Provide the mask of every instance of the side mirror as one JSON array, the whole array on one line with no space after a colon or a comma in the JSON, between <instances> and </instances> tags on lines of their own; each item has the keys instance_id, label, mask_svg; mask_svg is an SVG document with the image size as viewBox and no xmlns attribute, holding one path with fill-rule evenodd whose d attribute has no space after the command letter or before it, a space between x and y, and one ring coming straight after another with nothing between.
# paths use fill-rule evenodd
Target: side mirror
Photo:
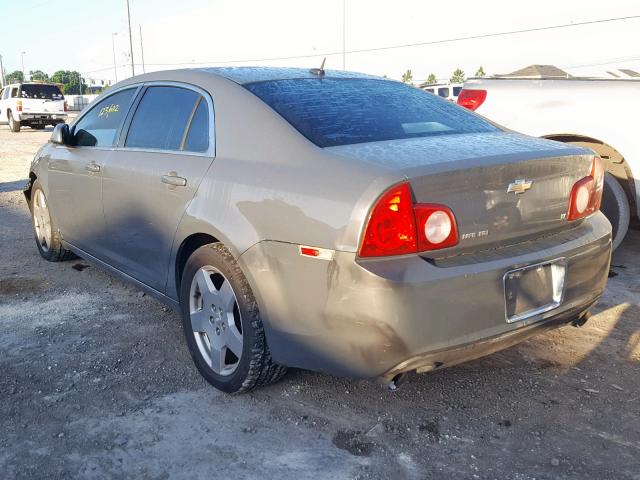
<instances>
[{"instance_id":1,"label":"side mirror","mask_svg":"<svg viewBox=\"0 0 640 480\"><path fill-rule=\"evenodd\" d=\"M61 145L68 145L70 138L70 130L68 124L64 123L56 124L50 138L50 142L54 144Z\"/></svg>"}]
</instances>

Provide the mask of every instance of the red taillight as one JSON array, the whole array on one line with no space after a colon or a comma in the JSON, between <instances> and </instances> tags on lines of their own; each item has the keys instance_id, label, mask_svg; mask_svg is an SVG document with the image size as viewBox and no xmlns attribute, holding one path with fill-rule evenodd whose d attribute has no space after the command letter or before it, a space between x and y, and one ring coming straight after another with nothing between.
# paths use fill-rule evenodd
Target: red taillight
<instances>
[{"instance_id":1,"label":"red taillight","mask_svg":"<svg viewBox=\"0 0 640 480\"><path fill-rule=\"evenodd\" d=\"M67 112L68 110L68 106L67 101L64 101L64 112Z\"/></svg>"},{"instance_id":2,"label":"red taillight","mask_svg":"<svg viewBox=\"0 0 640 480\"><path fill-rule=\"evenodd\" d=\"M420 251L440 249L458 244L458 236L456 222L453 212L447 206L432 204L414 204L410 187L408 182L404 182L389 189L379 198L371 212L365 230L359 253L361 257L389 256L416 253Z\"/></svg>"},{"instance_id":3,"label":"red taillight","mask_svg":"<svg viewBox=\"0 0 640 480\"><path fill-rule=\"evenodd\" d=\"M16 110L19 112L23 111L22 110L22 102L23 101L20 100L16 101Z\"/></svg>"},{"instance_id":4,"label":"red taillight","mask_svg":"<svg viewBox=\"0 0 640 480\"><path fill-rule=\"evenodd\" d=\"M487 90L473 89L463 89L460 93L457 100L458 105L462 106L469 109L473 111L482 105L486 99L487 94Z\"/></svg>"},{"instance_id":5,"label":"red taillight","mask_svg":"<svg viewBox=\"0 0 640 480\"><path fill-rule=\"evenodd\" d=\"M411 190L409 184L405 182L390 188L379 198L370 215L359 252L360 256L365 257L383 256L409 254L417 251L415 220Z\"/></svg>"},{"instance_id":6,"label":"red taillight","mask_svg":"<svg viewBox=\"0 0 640 480\"><path fill-rule=\"evenodd\" d=\"M595 156L593 160L589 176L587 176L575 183L571 191L567 216L567 220L572 221L585 217L599 210L601 203L603 189L604 171L601 160L599 156Z\"/></svg>"}]
</instances>

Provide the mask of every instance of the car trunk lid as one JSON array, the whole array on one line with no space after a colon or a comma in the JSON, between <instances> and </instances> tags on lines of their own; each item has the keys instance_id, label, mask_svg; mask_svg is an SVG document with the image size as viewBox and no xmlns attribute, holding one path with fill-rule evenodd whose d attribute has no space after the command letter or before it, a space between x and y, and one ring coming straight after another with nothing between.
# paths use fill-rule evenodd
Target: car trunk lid
<instances>
[{"instance_id":1,"label":"car trunk lid","mask_svg":"<svg viewBox=\"0 0 640 480\"><path fill-rule=\"evenodd\" d=\"M456 246L423 254L430 257L439 257L510 245L569 227L566 216L571 189L578 180L589 174L593 155L587 150L568 145L511 133L499 133L456 135L335 147L330 148L336 153L401 170L409 181L417 203L436 203L448 206L456 217L460 241Z\"/></svg>"}]
</instances>

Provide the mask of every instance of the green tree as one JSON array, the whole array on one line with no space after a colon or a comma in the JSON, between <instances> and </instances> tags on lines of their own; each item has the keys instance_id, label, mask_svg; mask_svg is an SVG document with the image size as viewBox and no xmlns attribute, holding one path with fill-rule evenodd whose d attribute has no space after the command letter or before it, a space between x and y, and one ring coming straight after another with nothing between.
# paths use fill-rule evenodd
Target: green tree
<instances>
[{"instance_id":1,"label":"green tree","mask_svg":"<svg viewBox=\"0 0 640 480\"><path fill-rule=\"evenodd\" d=\"M55 72L50 79L52 82L62 84L63 88L63 93L72 95L83 94L88 90L85 82L78 71L69 71L61 70Z\"/></svg>"},{"instance_id":2,"label":"green tree","mask_svg":"<svg viewBox=\"0 0 640 480\"><path fill-rule=\"evenodd\" d=\"M413 79L412 72L409 68L402 76L402 82L404 83L411 84Z\"/></svg>"},{"instance_id":3,"label":"green tree","mask_svg":"<svg viewBox=\"0 0 640 480\"><path fill-rule=\"evenodd\" d=\"M30 79L33 81L47 81L49 80L49 76L44 72L40 70L33 70L29 72Z\"/></svg>"},{"instance_id":4,"label":"green tree","mask_svg":"<svg viewBox=\"0 0 640 480\"><path fill-rule=\"evenodd\" d=\"M6 82L7 84L18 83L22 82L24 79L22 71L16 70L7 75L6 76Z\"/></svg>"},{"instance_id":5,"label":"green tree","mask_svg":"<svg viewBox=\"0 0 640 480\"><path fill-rule=\"evenodd\" d=\"M426 83L430 85L433 84L437 83L437 79L434 73L430 73L426 81Z\"/></svg>"},{"instance_id":6,"label":"green tree","mask_svg":"<svg viewBox=\"0 0 640 480\"><path fill-rule=\"evenodd\" d=\"M450 81L452 83L463 83L466 77L464 71L459 68L457 68L453 73L451 78Z\"/></svg>"},{"instance_id":7,"label":"green tree","mask_svg":"<svg viewBox=\"0 0 640 480\"><path fill-rule=\"evenodd\" d=\"M478 70L476 72L475 77L481 78L486 76L484 75L486 75L484 70L482 66L480 66Z\"/></svg>"}]
</instances>

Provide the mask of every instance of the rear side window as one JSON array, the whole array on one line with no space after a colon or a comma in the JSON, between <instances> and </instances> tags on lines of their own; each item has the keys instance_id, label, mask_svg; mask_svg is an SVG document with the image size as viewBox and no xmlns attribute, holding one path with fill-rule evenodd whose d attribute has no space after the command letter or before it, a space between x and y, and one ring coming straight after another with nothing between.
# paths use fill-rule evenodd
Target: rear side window
<instances>
[{"instance_id":1,"label":"rear side window","mask_svg":"<svg viewBox=\"0 0 640 480\"><path fill-rule=\"evenodd\" d=\"M184 88L159 86L148 88L138 106L131 122L125 146L131 148L170 150L180 150L188 122L200 97L196 92Z\"/></svg>"},{"instance_id":2,"label":"rear side window","mask_svg":"<svg viewBox=\"0 0 640 480\"><path fill-rule=\"evenodd\" d=\"M75 145L80 146L103 147L109 147L113 146L116 134L122 123L131 103L136 89L132 88L114 94L102 100L98 103L85 115L81 118L74 128Z\"/></svg>"},{"instance_id":3,"label":"rear side window","mask_svg":"<svg viewBox=\"0 0 640 480\"><path fill-rule=\"evenodd\" d=\"M453 95L457 97L460 93L462 89L463 88L459 86L457 87L453 87Z\"/></svg>"},{"instance_id":4,"label":"rear side window","mask_svg":"<svg viewBox=\"0 0 640 480\"><path fill-rule=\"evenodd\" d=\"M196 152L204 152L208 149L209 143L209 119L207 103L203 98L201 98L190 125L184 145L184 150Z\"/></svg>"},{"instance_id":5,"label":"rear side window","mask_svg":"<svg viewBox=\"0 0 640 480\"><path fill-rule=\"evenodd\" d=\"M444 98L448 98L449 94L449 88L445 87L438 89L438 94L439 96Z\"/></svg>"},{"instance_id":6,"label":"rear side window","mask_svg":"<svg viewBox=\"0 0 640 480\"><path fill-rule=\"evenodd\" d=\"M55 85L41 84L24 84L21 88L20 97L26 99L60 100L64 99L63 95L59 88Z\"/></svg>"},{"instance_id":7,"label":"rear side window","mask_svg":"<svg viewBox=\"0 0 640 480\"><path fill-rule=\"evenodd\" d=\"M310 141L321 147L448 134L500 131L488 122L458 106L414 87L397 82L373 79L326 79L296 79L259 82L246 84L245 87L269 105Z\"/></svg>"},{"instance_id":8,"label":"rear side window","mask_svg":"<svg viewBox=\"0 0 640 480\"><path fill-rule=\"evenodd\" d=\"M16 98L18 97L18 93L19 89L18 87L13 87L11 90L11 98Z\"/></svg>"}]
</instances>

